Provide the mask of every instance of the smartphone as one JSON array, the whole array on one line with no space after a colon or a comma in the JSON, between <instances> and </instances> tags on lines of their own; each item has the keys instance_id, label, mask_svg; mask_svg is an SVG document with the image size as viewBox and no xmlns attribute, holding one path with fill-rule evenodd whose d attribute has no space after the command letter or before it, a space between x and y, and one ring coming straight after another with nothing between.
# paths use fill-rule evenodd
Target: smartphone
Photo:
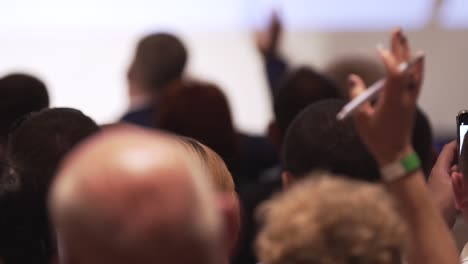
<instances>
[{"instance_id":1,"label":"smartphone","mask_svg":"<svg viewBox=\"0 0 468 264\"><path fill-rule=\"evenodd\" d=\"M461 147L462 149L464 139L466 134L468 130L468 110L461 110L457 115L457 136L458 134L457 141L458 145L459 153L461 153Z\"/></svg>"}]
</instances>

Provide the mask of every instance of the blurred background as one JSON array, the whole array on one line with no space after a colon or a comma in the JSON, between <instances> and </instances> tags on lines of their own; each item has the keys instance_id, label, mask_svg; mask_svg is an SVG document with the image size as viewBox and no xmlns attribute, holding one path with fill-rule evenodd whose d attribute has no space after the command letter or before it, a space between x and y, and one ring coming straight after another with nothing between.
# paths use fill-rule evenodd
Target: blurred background
<instances>
[{"instance_id":1,"label":"blurred background","mask_svg":"<svg viewBox=\"0 0 468 264\"><path fill-rule=\"evenodd\" d=\"M321 69L340 56L359 54L375 58L375 46L379 43L387 44L390 30L400 25L408 35L413 47L427 52L426 78L420 105L431 119L436 137L443 138L456 137L455 116L459 110L468 108L468 0L437 1L433 0L353 0L177 0L0 0L0 75L13 71L25 71L36 75L44 80L49 88L53 106L67 106L79 108L99 122L105 123L117 120L127 107L126 71L138 39L145 34L156 31L170 31L180 35L190 51L189 74L218 83L228 95L237 127L246 132L263 133L271 117L271 108L263 66L255 45L254 32L265 27L273 10L277 11L284 24L285 33L281 46L282 53L292 65L307 64Z\"/></svg>"}]
</instances>

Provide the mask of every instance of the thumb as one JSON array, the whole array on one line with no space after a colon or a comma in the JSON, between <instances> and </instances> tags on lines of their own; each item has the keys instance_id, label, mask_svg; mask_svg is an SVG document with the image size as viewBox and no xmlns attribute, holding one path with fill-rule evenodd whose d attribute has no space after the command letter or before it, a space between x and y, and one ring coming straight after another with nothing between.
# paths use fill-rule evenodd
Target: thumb
<instances>
[{"instance_id":1,"label":"thumb","mask_svg":"<svg viewBox=\"0 0 468 264\"><path fill-rule=\"evenodd\" d=\"M366 86L363 81L360 77L354 74L351 74L348 79L349 85L349 95L351 99L352 100L359 96L360 95L366 90ZM373 113L373 109L370 103L371 102L366 102L357 109L354 115L355 121L359 125L363 125L367 122L369 118Z\"/></svg>"}]
</instances>

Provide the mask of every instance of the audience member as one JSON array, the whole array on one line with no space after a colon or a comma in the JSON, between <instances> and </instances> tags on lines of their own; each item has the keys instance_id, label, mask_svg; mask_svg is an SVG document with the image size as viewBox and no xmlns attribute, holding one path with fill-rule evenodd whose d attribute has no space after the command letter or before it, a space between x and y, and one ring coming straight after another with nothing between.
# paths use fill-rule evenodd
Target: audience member
<instances>
[{"instance_id":1,"label":"audience member","mask_svg":"<svg viewBox=\"0 0 468 264\"><path fill-rule=\"evenodd\" d=\"M301 177L317 169L328 170L335 173L347 175L368 181L374 181L378 179L379 173L376 163L357 135L353 124L350 120L338 121L336 116L346 102L340 99L331 99L312 104L299 114L290 126L285 140L283 152L284 169L288 172L284 174L286 182L292 176ZM431 128L423 112L418 109L416 113L415 122L412 134L412 145L421 160L423 171L428 178L434 161L434 157Z\"/></svg>"},{"instance_id":2,"label":"audience member","mask_svg":"<svg viewBox=\"0 0 468 264\"><path fill-rule=\"evenodd\" d=\"M275 146L277 155L280 156L286 131L295 116L310 104L321 100L338 97L337 87L329 80L319 73L308 67L302 67L289 73L276 89L273 104L273 109L275 120L270 123L269 128L269 137ZM241 198L243 202L245 213L245 220L244 230L242 238L241 248L235 262L240 264L257 263L253 250L253 244L256 233L256 225L254 219L254 212L257 206L263 201L267 199L275 192L281 189L281 175L283 168L283 164L274 164L276 165L264 171L261 175L257 183L249 186L242 191Z\"/></svg>"},{"instance_id":3,"label":"audience member","mask_svg":"<svg viewBox=\"0 0 468 264\"><path fill-rule=\"evenodd\" d=\"M411 58L407 41L401 31L397 30L392 35L392 52L382 49L378 50L388 74L384 91L374 107L369 103L360 106L353 118L358 134L375 159L381 171L381 178L387 189L397 203L397 209L407 226L408 250L398 246L402 240L393 232L365 232L365 228L348 228L357 222L351 220L364 216L349 208L336 209L333 202L340 200L344 203L350 204L357 199L352 197L353 192L348 190L346 198L340 199L342 191L328 191L309 201L305 201L301 195L306 189L312 193L313 187L301 189L302 185L290 190L270 208L263 212L267 220L266 232L259 237L259 248L262 262L267 264L282 263L394 263L458 263L456 248L446 226L434 205L427 189L419 160L411 144L411 136L416 114L416 103L422 82L423 70L423 62L416 64L411 72L400 73L397 65ZM350 79L351 85L351 98L358 96L366 89L364 82L354 74ZM377 202L367 203L363 201L358 204L370 210L375 210ZM312 237L303 238L307 228L322 238ZM310 217L307 209L322 213L320 217ZM313 251L317 245L326 244L331 244L320 251ZM381 217L380 213L359 221L370 223L370 218ZM355 242L356 234L364 235L364 240ZM338 213L342 213L339 222L332 221ZM367 228L376 228L376 224L368 224ZM392 236L397 239L387 245ZM376 249L369 250L369 245L376 246ZM318 198L323 198L323 203L317 202ZM352 215L346 215L347 210L352 211ZM278 219L287 219L284 223ZM402 255L406 262L398 257ZM325 204L330 208L320 207ZM280 214L289 215L282 218ZM386 203L379 203L381 207ZM274 220L267 221L274 216ZM379 248L380 243L385 246ZM385 223L377 221L380 225Z\"/></svg>"},{"instance_id":4,"label":"audience member","mask_svg":"<svg viewBox=\"0 0 468 264\"><path fill-rule=\"evenodd\" d=\"M0 78L0 96L1 100L0 107L0 158L2 156L10 128L17 119L26 114L46 108L49 106L49 96L45 84L37 78L30 75L19 73L14 73Z\"/></svg>"},{"instance_id":5,"label":"audience member","mask_svg":"<svg viewBox=\"0 0 468 264\"><path fill-rule=\"evenodd\" d=\"M212 84L191 81L187 81L169 88L163 93L159 111L155 114L155 122L158 128L180 135L196 139L211 148L223 158L234 177L237 186L241 188L243 184L254 181L261 171L274 164L276 160L272 146L264 139L260 137L255 137L236 132L234 126L228 102L223 92L216 86Z\"/></svg>"},{"instance_id":6,"label":"audience member","mask_svg":"<svg viewBox=\"0 0 468 264\"><path fill-rule=\"evenodd\" d=\"M262 226L258 236L256 245L258 256L262 263L269 264L298 263L305 264L309 263L320 264L330 263L337 264L365 263L374 264L392 264L399 263L406 247L407 237L404 223L398 214L391 198L382 186L345 179L341 176L336 176L325 173L316 173L303 180L299 181L287 191L262 205L257 211L257 215Z\"/></svg>"},{"instance_id":7,"label":"audience member","mask_svg":"<svg viewBox=\"0 0 468 264\"><path fill-rule=\"evenodd\" d=\"M264 62L273 104L274 119L268 127L268 138L244 134L236 130L227 98L216 84L187 80L183 76L189 55L181 40L168 33L149 34L140 40L127 73L130 108L119 123L107 125L101 130L93 120L78 110L67 108L49 108L49 98L45 84L31 75L16 73L0 78L0 264L35 263L91 264L104 263L126 264L130 263L257 264L364 264L368 263L391 264L456 264L458 252L447 227L452 227L458 214L468 223L468 134L459 154L456 142L448 143L436 160L429 118L416 106L423 80L424 60L419 61L406 72L399 71L399 65L412 59L407 38L399 29L392 33L390 49L377 48L383 67L362 56L340 57L326 68L326 75L306 66L291 70L279 51L282 29L281 18L274 12L267 30L256 35L257 47ZM383 90L374 101L361 104L349 119L340 121L335 117L347 101L361 95L368 86L382 77L386 78ZM258 232L254 217L256 211L262 225L256 244L259 260L255 256L253 246ZM468 243L460 255L462 262L468 264ZM282 189L283 193L256 207Z\"/></svg>"},{"instance_id":8,"label":"audience member","mask_svg":"<svg viewBox=\"0 0 468 264\"><path fill-rule=\"evenodd\" d=\"M453 239L435 206L426 186L420 161L411 144L412 133L416 116L417 102L423 80L424 61L418 61L410 71L402 72L398 70L399 65L410 60L411 55L407 39L400 30L395 30L392 35L391 44L391 51L378 47L378 52L386 68L387 78L381 97L373 107L370 103L362 104L354 115L354 122L359 135L379 165L382 179L389 191L397 202L400 213L408 225L408 234L411 238L409 248L406 257L408 263L458 263L457 252ZM354 75L350 77L350 97L354 98L363 93L366 87L363 81L358 76Z\"/></svg>"},{"instance_id":9,"label":"audience member","mask_svg":"<svg viewBox=\"0 0 468 264\"><path fill-rule=\"evenodd\" d=\"M97 131L98 127L96 123L78 110L66 108L53 108L34 113L17 122L9 137L6 154L6 167L3 172L0 185L8 184L9 188L3 191L3 199L6 199L1 217L5 224L0 227L2 244L1 253L6 263L48 263L55 249L50 233L46 202L49 187L53 179L58 165L66 154L83 139Z\"/></svg>"},{"instance_id":10,"label":"audience member","mask_svg":"<svg viewBox=\"0 0 468 264\"><path fill-rule=\"evenodd\" d=\"M228 101L224 94L219 88L212 84L197 82L184 82L183 84L172 87L163 94L163 99L160 104L160 108L155 117L155 122L158 128L180 135L196 139L210 147L224 159L231 171L237 169L239 153L239 142L234 127Z\"/></svg>"},{"instance_id":11,"label":"audience member","mask_svg":"<svg viewBox=\"0 0 468 264\"><path fill-rule=\"evenodd\" d=\"M222 158L208 147L193 139L185 137L179 137L180 140L197 156L202 163L202 166L209 171L204 175L210 175L216 191L217 193L217 199L224 218L225 241L227 242L229 251L231 257L235 252L238 240L240 229L240 206L234 183L233 178ZM225 263L230 263L227 259Z\"/></svg>"},{"instance_id":12,"label":"audience member","mask_svg":"<svg viewBox=\"0 0 468 264\"><path fill-rule=\"evenodd\" d=\"M273 106L275 121L272 123L276 131L273 132L273 139L280 147L289 126L296 116L305 108L312 103L327 99L338 98L339 96L337 86L323 75L308 67L302 67L287 74L277 89L277 91L274 96Z\"/></svg>"},{"instance_id":13,"label":"audience member","mask_svg":"<svg viewBox=\"0 0 468 264\"><path fill-rule=\"evenodd\" d=\"M221 239L221 228L213 191L203 168L177 139L167 135L136 128L109 129L97 135L79 146L64 162L51 191L50 202L51 216L58 235L61 263L185 263L211 264L222 263L224 245Z\"/></svg>"},{"instance_id":14,"label":"audience member","mask_svg":"<svg viewBox=\"0 0 468 264\"><path fill-rule=\"evenodd\" d=\"M129 90L130 102L130 111L123 116L121 121L127 122L145 127L153 127L152 119L153 111L158 111L159 94L170 84L182 79L188 56L187 51L182 41L172 34L166 33L155 33L146 36L139 41L133 60L129 68L127 77Z\"/></svg>"},{"instance_id":15,"label":"audience member","mask_svg":"<svg viewBox=\"0 0 468 264\"><path fill-rule=\"evenodd\" d=\"M348 74L356 74L362 77L366 85L370 85L380 79L384 74L384 70L382 66L372 59L361 56L350 56L339 58L328 65L325 70L326 75L333 81L327 80L325 76L320 77L318 73L306 67L301 68L293 72L289 72L287 61L280 54L279 49L282 32L282 25L279 16L273 12L267 31L257 33L256 38L257 47L264 61L270 90L274 97L274 109L276 121L270 125L269 132L270 139L272 139L276 146L281 146L287 126L299 112L309 104L318 100L317 99L342 98L348 99ZM422 159L425 175L428 176L436 158L432 138L431 126L429 121L421 110L418 110L418 114L414 129L413 145ZM307 100L314 99L306 96L292 93L293 100L289 100L283 93L290 94L286 89L280 89L286 86L301 86L305 88L309 86L317 87L321 86L323 88L316 91L316 100ZM279 168L273 168L266 173L262 178L270 179L275 178L280 172ZM279 97L290 106L277 106L277 99ZM286 118L286 122L281 122L282 116ZM286 109L292 112L287 113ZM304 91L298 87L299 91ZM281 128L281 123L285 124ZM277 110L277 108L286 108L282 109Z\"/></svg>"},{"instance_id":16,"label":"audience member","mask_svg":"<svg viewBox=\"0 0 468 264\"><path fill-rule=\"evenodd\" d=\"M315 103L309 106L300 113L292 123L289 128L285 139L283 151L284 167L285 172L282 178L286 184L294 178L301 178L315 170L327 170L333 173L346 175L356 179L371 181L375 181L379 179L379 172L377 164L360 139L351 120L338 121L336 116L346 102L340 99L331 99Z\"/></svg>"}]
</instances>

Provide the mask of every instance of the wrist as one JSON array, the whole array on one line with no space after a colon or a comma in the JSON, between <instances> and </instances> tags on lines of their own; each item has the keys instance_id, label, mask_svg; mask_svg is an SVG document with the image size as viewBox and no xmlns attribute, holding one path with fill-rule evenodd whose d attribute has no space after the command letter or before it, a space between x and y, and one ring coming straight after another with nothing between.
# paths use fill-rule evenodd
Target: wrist
<instances>
[{"instance_id":1,"label":"wrist","mask_svg":"<svg viewBox=\"0 0 468 264\"><path fill-rule=\"evenodd\" d=\"M375 155L375 158L380 167L383 167L388 165L394 162L402 159L406 156L411 154L415 152L412 146L411 147L410 145L403 148L399 151L392 153L382 153L382 155Z\"/></svg>"},{"instance_id":2,"label":"wrist","mask_svg":"<svg viewBox=\"0 0 468 264\"><path fill-rule=\"evenodd\" d=\"M392 182L402 178L416 171L421 169L421 162L418 156L412 149L410 149L403 151L399 152L399 154L393 157L399 157L401 152L401 158L398 158L389 163L385 161L380 168L380 175L383 181L388 182ZM388 158L390 161L390 156Z\"/></svg>"}]
</instances>

